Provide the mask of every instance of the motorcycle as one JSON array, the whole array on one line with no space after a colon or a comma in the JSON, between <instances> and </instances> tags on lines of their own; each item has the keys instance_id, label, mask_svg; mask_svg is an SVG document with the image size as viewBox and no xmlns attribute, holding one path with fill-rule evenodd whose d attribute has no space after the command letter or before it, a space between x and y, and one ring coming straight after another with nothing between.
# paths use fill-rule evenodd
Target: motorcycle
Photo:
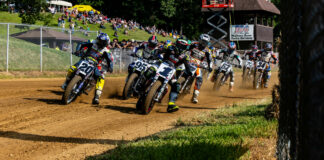
<instances>
[{"instance_id":1,"label":"motorcycle","mask_svg":"<svg viewBox=\"0 0 324 160\"><path fill-rule=\"evenodd\" d=\"M145 71L153 65L157 63L157 60L149 60L143 59L139 59L134 62L135 63L130 64L130 70L131 70L126 81L123 91L123 97L125 100L130 98L133 94L134 96L139 95L139 94L143 88L144 83L146 82L147 78L144 73L145 73Z\"/></svg>"},{"instance_id":2,"label":"motorcycle","mask_svg":"<svg viewBox=\"0 0 324 160\"><path fill-rule=\"evenodd\" d=\"M82 60L76 71L72 77L66 88L62 97L62 101L64 104L68 104L76 100L78 96L79 96L84 93L84 94L88 95L88 94L96 84L96 81L94 77L94 74L96 66L95 62L85 59L83 60Z\"/></svg>"},{"instance_id":3,"label":"motorcycle","mask_svg":"<svg viewBox=\"0 0 324 160\"><path fill-rule=\"evenodd\" d=\"M141 95L136 105L136 108L140 110L144 114L149 114L152 110L156 102L161 102L165 95L167 94L168 90L168 83L172 78L177 70L166 62L162 62L158 68L151 70L156 70L156 72L152 79L148 82L149 86L147 87L145 92Z\"/></svg>"},{"instance_id":4,"label":"motorcycle","mask_svg":"<svg viewBox=\"0 0 324 160\"><path fill-rule=\"evenodd\" d=\"M259 60L257 62L256 60L255 66L255 70L253 84L253 88L256 89L257 89L261 86L259 85L263 86L265 81L264 77L265 78L267 77L263 76L265 68L266 68L266 62Z\"/></svg>"},{"instance_id":5,"label":"motorcycle","mask_svg":"<svg viewBox=\"0 0 324 160\"><path fill-rule=\"evenodd\" d=\"M243 86L247 84L248 81L249 83L252 78L254 72L253 71L254 67L252 66L254 66L254 62L250 60L246 60L245 64L243 68L243 72L242 81Z\"/></svg>"},{"instance_id":6,"label":"motorcycle","mask_svg":"<svg viewBox=\"0 0 324 160\"><path fill-rule=\"evenodd\" d=\"M226 61L225 61L221 63L220 67L216 70L215 71L213 81L214 82L213 89L215 90L219 90L221 86L223 86L227 80L231 71L233 70L233 68L232 64Z\"/></svg>"}]
</instances>

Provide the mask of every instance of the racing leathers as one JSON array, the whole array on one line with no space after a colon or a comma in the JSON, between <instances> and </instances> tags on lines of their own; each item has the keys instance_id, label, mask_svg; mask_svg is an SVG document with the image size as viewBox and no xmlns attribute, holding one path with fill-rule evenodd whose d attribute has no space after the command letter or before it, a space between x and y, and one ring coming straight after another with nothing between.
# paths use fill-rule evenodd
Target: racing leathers
<instances>
[{"instance_id":1,"label":"racing leathers","mask_svg":"<svg viewBox=\"0 0 324 160\"><path fill-rule=\"evenodd\" d=\"M271 69L270 62L272 58L274 60L274 64L276 64L278 59L277 58L275 54L274 55L273 51L267 51L262 49L261 51L256 54L256 59L260 60L264 62L266 62L266 67L264 72L265 80L264 87L267 88L268 86L268 82L271 76Z\"/></svg>"},{"instance_id":2,"label":"racing leathers","mask_svg":"<svg viewBox=\"0 0 324 160\"><path fill-rule=\"evenodd\" d=\"M162 52L163 54L163 61L169 64L175 68L177 68L181 65L184 64L186 72L189 74L191 74L189 65L189 57L184 51L180 53L176 47L172 45L173 46L170 46ZM175 106L175 101L177 100L181 85L177 80L178 75L174 75L174 77L169 81L171 86L171 91L169 96L169 100L167 112L174 112L178 110L179 110L179 108L176 104Z\"/></svg>"},{"instance_id":3,"label":"racing leathers","mask_svg":"<svg viewBox=\"0 0 324 160\"><path fill-rule=\"evenodd\" d=\"M68 84L72 77L74 72L76 71L80 64L83 60L86 60L94 62L97 66L94 73L95 78L97 82L96 85L95 95L93 99L93 104L99 104L99 99L102 93L103 88L104 84L104 77L106 72L113 72L113 57L110 50L106 47L102 48L99 48L96 42L96 39L92 42L88 43L84 43L79 46L80 50L77 51L77 55L81 57L81 60L72 66L70 68L68 71L66 81L62 87L64 89L67 84ZM108 66L102 66L104 60L107 65Z\"/></svg>"},{"instance_id":4,"label":"racing leathers","mask_svg":"<svg viewBox=\"0 0 324 160\"><path fill-rule=\"evenodd\" d=\"M208 69L209 72L213 71L212 70L212 57L210 49L207 47L202 47L199 45L191 45L189 48L189 61L190 65L196 66L197 68L195 75L196 76L196 80L193 93L192 100L193 103L198 103L198 101L199 91L202 85L203 81L203 77L202 70L199 68L203 68ZM203 62L205 61L207 62L207 66L204 66Z\"/></svg>"},{"instance_id":5,"label":"racing leathers","mask_svg":"<svg viewBox=\"0 0 324 160\"><path fill-rule=\"evenodd\" d=\"M216 58L224 61L228 62L232 64L233 64L234 60L236 59L238 62L238 67L241 68L242 66L242 60L239 55L236 51L236 50L226 48L221 50L220 49L219 56ZM230 82L229 89L231 91L233 91L234 83L234 73L233 69L232 69L229 74L230 78ZM217 78L216 77L218 70L215 70L215 72L211 80L213 81Z\"/></svg>"},{"instance_id":6,"label":"racing leathers","mask_svg":"<svg viewBox=\"0 0 324 160\"><path fill-rule=\"evenodd\" d=\"M261 51L257 50L250 50L252 51L245 52L242 59L244 60L248 60L254 62L256 58L256 55ZM246 67L245 65L243 68L243 72L242 77L245 75ZM250 72L253 73L253 72L254 71Z\"/></svg>"}]
</instances>

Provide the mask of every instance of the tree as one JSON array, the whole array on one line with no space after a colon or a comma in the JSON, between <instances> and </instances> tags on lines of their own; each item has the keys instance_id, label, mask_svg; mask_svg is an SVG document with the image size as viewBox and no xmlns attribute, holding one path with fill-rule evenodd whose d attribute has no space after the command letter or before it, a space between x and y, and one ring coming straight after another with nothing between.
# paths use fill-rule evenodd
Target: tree
<instances>
[{"instance_id":1,"label":"tree","mask_svg":"<svg viewBox=\"0 0 324 160\"><path fill-rule=\"evenodd\" d=\"M48 7L48 3L47 5L46 0L19 0L21 1L16 1L16 7L20 12L19 16L22 18L22 23L33 24L35 24L37 20L39 20L41 19L40 12L44 10Z\"/></svg>"},{"instance_id":2,"label":"tree","mask_svg":"<svg viewBox=\"0 0 324 160\"><path fill-rule=\"evenodd\" d=\"M280 94L280 110L277 147L278 155L278 159L324 159L324 124L324 101L324 73L323 69L324 59L324 29L323 14L324 10L323 6L324 0L286 0L280 2L281 15L282 44L280 58L280 83L281 87Z\"/></svg>"}]
</instances>

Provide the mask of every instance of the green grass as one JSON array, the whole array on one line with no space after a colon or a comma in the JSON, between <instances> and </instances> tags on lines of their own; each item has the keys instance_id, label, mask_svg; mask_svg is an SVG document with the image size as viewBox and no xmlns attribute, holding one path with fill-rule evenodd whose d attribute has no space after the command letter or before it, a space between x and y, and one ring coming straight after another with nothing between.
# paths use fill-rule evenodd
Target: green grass
<instances>
[{"instance_id":1,"label":"green grass","mask_svg":"<svg viewBox=\"0 0 324 160\"><path fill-rule=\"evenodd\" d=\"M129 31L129 35L122 34L124 33L124 29L119 29L118 34L118 38L119 40L126 39L126 40L131 39L142 41L147 41L147 40L151 35L148 33L142 30L138 29L132 30L134 31ZM0 12L0 22L3 23L21 23L21 19L17 13L11 14L7 12L1 11ZM111 39L116 38L113 36L114 32L111 23L106 23L108 24L105 24L106 29L102 29L101 31L107 33L110 37ZM49 25L51 27L58 27L58 23L57 21L58 17L62 15L63 14L55 14ZM100 24L88 24L90 28L91 31L98 31L100 30L99 25ZM173 40L175 40L170 37L165 37L158 35L157 36L159 41L165 41L169 39ZM86 26L81 24L83 23L74 19L72 20L75 21L79 24L78 25L84 27L82 28L86 28ZM43 25L43 22L37 20L36 25ZM94 33L87 39L95 38L96 34ZM66 19L65 29L66 28L68 28L69 24ZM1 29L0 33L4 31L6 32L6 30Z\"/></svg>"},{"instance_id":2,"label":"green grass","mask_svg":"<svg viewBox=\"0 0 324 160\"><path fill-rule=\"evenodd\" d=\"M265 107L268 105L262 105L236 106L224 108L203 116L197 117L189 121L178 120L176 124L177 128L170 131L163 132L128 144L122 144L115 149L101 155L90 157L87 159L140 159L218 159L222 160L229 159L248 159L249 151L249 143L257 138L269 138L275 135L277 123L276 121L268 121L263 117Z\"/></svg>"}]
</instances>

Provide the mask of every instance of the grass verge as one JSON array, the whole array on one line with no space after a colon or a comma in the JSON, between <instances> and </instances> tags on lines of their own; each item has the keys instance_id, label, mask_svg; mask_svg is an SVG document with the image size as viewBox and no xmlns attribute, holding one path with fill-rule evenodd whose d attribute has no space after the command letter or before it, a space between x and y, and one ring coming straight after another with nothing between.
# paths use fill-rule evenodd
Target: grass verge
<instances>
[{"instance_id":1,"label":"grass verge","mask_svg":"<svg viewBox=\"0 0 324 160\"><path fill-rule=\"evenodd\" d=\"M96 159L222 159L272 159L274 155L274 150L277 121L267 121L264 117L264 110L268 104L263 104L261 105L250 105L226 107L197 117L187 121L178 120L175 129L157 134L128 144L122 144L115 149L100 155L88 157L89 160ZM272 151L267 150L272 147Z\"/></svg>"}]
</instances>

